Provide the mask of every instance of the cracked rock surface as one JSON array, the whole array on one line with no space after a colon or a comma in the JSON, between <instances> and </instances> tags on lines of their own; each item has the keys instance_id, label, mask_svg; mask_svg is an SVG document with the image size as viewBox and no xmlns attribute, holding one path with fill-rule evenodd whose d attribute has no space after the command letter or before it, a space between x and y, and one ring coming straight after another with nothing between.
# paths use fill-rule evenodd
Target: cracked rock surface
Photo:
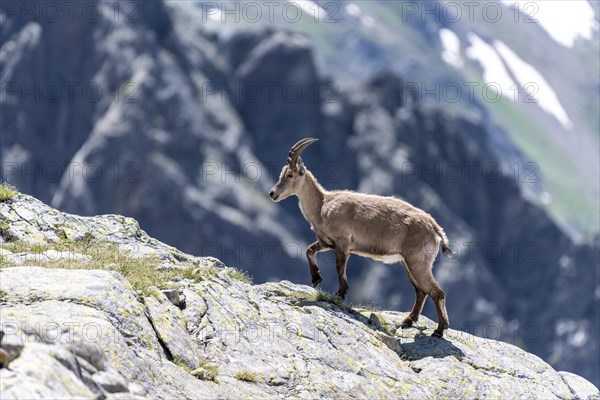
<instances>
[{"instance_id":1,"label":"cracked rock surface","mask_svg":"<svg viewBox=\"0 0 600 400\"><path fill-rule=\"evenodd\" d=\"M197 279L179 278L165 284L185 295L185 302L176 307L157 287L139 292L121 273L110 270L63 269L71 258L54 254L56 265L35 266L36 257L4 251L11 242L28 241L42 244L93 237L92 243L106 241L143 250L181 269L216 263L213 259L191 257L148 237L133 220L117 216L79 217L61 213L28 196L22 195L0 205L0 222L9 239L2 247L0 277L0 328L5 334L0 347L20 350L0 373L1 398L173 398L479 398L600 398L597 387L577 375L557 371L539 358L507 343L477 337L450 329L444 339L429 337L436 324L423 316L414 329L397 329L406 313L368 310L335 302L311 288L285 281L254 286L221 267Z\"/></svg>"}]
</instances>

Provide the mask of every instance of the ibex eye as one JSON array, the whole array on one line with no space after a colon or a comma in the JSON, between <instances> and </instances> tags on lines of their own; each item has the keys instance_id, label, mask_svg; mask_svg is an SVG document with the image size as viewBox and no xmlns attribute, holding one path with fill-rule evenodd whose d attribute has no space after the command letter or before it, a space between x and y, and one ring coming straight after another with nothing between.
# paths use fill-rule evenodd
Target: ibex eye
<instances>
[{"instance_id":1,"label":"ibex eye","mask_svg":"<svg viewBox=\"0 0 600 400\"><path fill-rule=\"evenodd\" d=\"M287 176L288 178L292 178L294 176L292 174L288 174Z\"/></svg>"}]
</instances>

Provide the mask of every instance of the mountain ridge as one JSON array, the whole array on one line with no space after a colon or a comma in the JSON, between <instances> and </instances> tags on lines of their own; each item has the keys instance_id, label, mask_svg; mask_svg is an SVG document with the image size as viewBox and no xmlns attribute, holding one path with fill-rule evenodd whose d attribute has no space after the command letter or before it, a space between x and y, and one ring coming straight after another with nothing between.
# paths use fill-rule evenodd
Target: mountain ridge
<instances>
[{"instance_id":1,"label":"mountain ridge","mask_svg":"<svg viewBox=\"0 0 600 400\"><path fill-rule=\"evenodd\" d=\"M427 336L436 324L425 317L412 329L398 329L405 313L369 309L342 303L337 297L286 281L255 285L215 259L185 254L146 235L135 220L116 215L81 217L54 210L33 197L20 194L0 203L1 232L4 242L0 247L0 330L4 333L0 347L9 368L0 369L0 387L5 398L52 398L70 396L89 398L168 398L179 397L228 398L241 396L314 398L318 397L355 398L505 397L600 398L600 392L589 382L573 373L557 372L539 358L512 345L449 329L446 340ZM149 275L162 274L158 280L148 281ZM144 275L135 274L135 268L143 268Z\"/></svg>"}]
</instances>

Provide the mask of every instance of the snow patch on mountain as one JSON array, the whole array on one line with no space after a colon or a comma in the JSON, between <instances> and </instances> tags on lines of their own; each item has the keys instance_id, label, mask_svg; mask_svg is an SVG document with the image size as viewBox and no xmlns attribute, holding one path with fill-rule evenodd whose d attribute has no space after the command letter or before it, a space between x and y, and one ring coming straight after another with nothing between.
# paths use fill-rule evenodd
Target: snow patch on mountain
<instances>
[{"instance_id":1,"label":"snow patch on mountain","mask_svg":"<svg viewBox=\"0 0 600 400\"><path fill-rule=\"evenodd\" d=\"M443 50L441 54L442 59L447 63L455 67L462 67L464 63L460 54L460 40L456 34L452 31L446 28L442 28L439 32L440 40L443 47Z\"/></svg>"},{"instance_id":2,"label":"snow patch on mountain","mask_svg":"<svg viewBox=\"0 0 600 400\"><path fill-rule=\"evenodd\" d=\"M598 29L598 23L596 20L594 11L589 2L584 0L576 1L555 0L551 1L513 0L503 0L503 3L509 7L514 7L515 3L526 17L525 22L532 22L537 21L540 26L557 42L562 45L568 47L573 47L575 41L580 38L589 40Z\"/></svg>"},{"instance_id":3,"label":"snow patch on mountain","mask_svg":"<svg viewBox=\"0 0 600 400\"><path fill-rule=\"evenodd\" d=\"M468 57L479 62L483 69L483 79L489 87L488 90L489 96L493 97L492 93L494 89L499 93L515 102L522 101L517 91L519 87L528 93L527 101L535 102L546 112L554 116L565 129L572 129L573 124L560 102L556 92L544 77L532 66L521 59L518 55L502 42L497 40L491 45L472 32L468 32L468 38L471 45L465 50ZM446 32L446 36L451 37Z\"/></svg>"},{"instance_id":4,"label":"snow patch on mountain","mask_svg":"<svg viewBox=\"0 0 600 400\"><path fill-rule=\"evenodd\" d=\"M518 82L529 95L529 99L536 101L543 110L553 115L562 125L566 129L571 129L573 124L560 102L556 93L546 79L531 65L524 61L512 50L502 42L495 40L494 46L505 62Z\"/></svg>"},{"instance_id":5,"label":"snow patch on mountain","mask_svg":"<svg viewBox=\"0 0 600 400\"><path fill-rule=\"evenodd\" d=\"M494 48L474 33L470 32L466 35L471 45L465 50L468 57L479 62L483 69L483 79L490 88L495 88L501 94L509 98L513 97L511 94L514 90L513 86L514 82L504 65L503 61Z\"/></svg>"}]
</instances>

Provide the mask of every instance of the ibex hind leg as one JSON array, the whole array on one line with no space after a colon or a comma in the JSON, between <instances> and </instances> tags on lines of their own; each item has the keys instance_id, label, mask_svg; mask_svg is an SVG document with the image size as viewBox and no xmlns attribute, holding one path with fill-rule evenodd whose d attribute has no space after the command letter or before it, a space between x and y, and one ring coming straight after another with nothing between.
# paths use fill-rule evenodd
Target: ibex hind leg
<instances>
[{"instance_id":1,"label":"ibex hind leg","mask_svg":"<svg viewBox=\"0 0 600 400\"><path fill-rule=\"evenodd\" d=\"M445 292L441 289L433 277L431 275L430 287L428 291L429 296L433 299L436 307L438 318L438 326L431 336L443 337L444 330L448 329L449 325L449 321L446 308L446 296Z\"/></svg>"},{"instance_id":2,"label":"ibex hind leg","mask_svg":"<svg viewBox=\"0 0 600 400\"><path fill-rule=\"evenodd\" d=\"M432 269L433 259L423 260L414 259L407 262L409 275L414 279L413 285L431 297L436 307L438 322L438 326L431 336L443 337L444 332L449 326L449 322L446 307L446 294L440 287L433 276ZM417 293L417 301L414 303L422 308L423 304L417 304L419 299ZM414 306L412 311L416 311ZM424 304L425 298L422 301Z\"/></svg>"},{"instance_id":3,"label":"ibex hind leg","mask_svg":"<svg viewBox=\"0 0 600 400\"><path fill-rule=\"evenodd\" d=\"M412 285L415 291L416 298L412 309L408 316L404 319L401 325L401 329L405 329L413 326L414 323L418 321L420 315L427 297L427 295L417 284L415 279L412 275L405 261L403 261L402 264L405 269L407 273L408 278Z\"/></svg>"},{"instance_id":4,"label":"ibex hind leg","mask_svg":"<svg viewBox=\"0 0 600 400\"><path fill-rule=\"evenodd\" d=\"M413 326L413 324L417 322L422 311L427 295L424 291L418 288L415 284L411 282L415 290L416 298L412 309L408 316L404 319L401 325L402 330Z\"/></svg>"}]
</instances>

